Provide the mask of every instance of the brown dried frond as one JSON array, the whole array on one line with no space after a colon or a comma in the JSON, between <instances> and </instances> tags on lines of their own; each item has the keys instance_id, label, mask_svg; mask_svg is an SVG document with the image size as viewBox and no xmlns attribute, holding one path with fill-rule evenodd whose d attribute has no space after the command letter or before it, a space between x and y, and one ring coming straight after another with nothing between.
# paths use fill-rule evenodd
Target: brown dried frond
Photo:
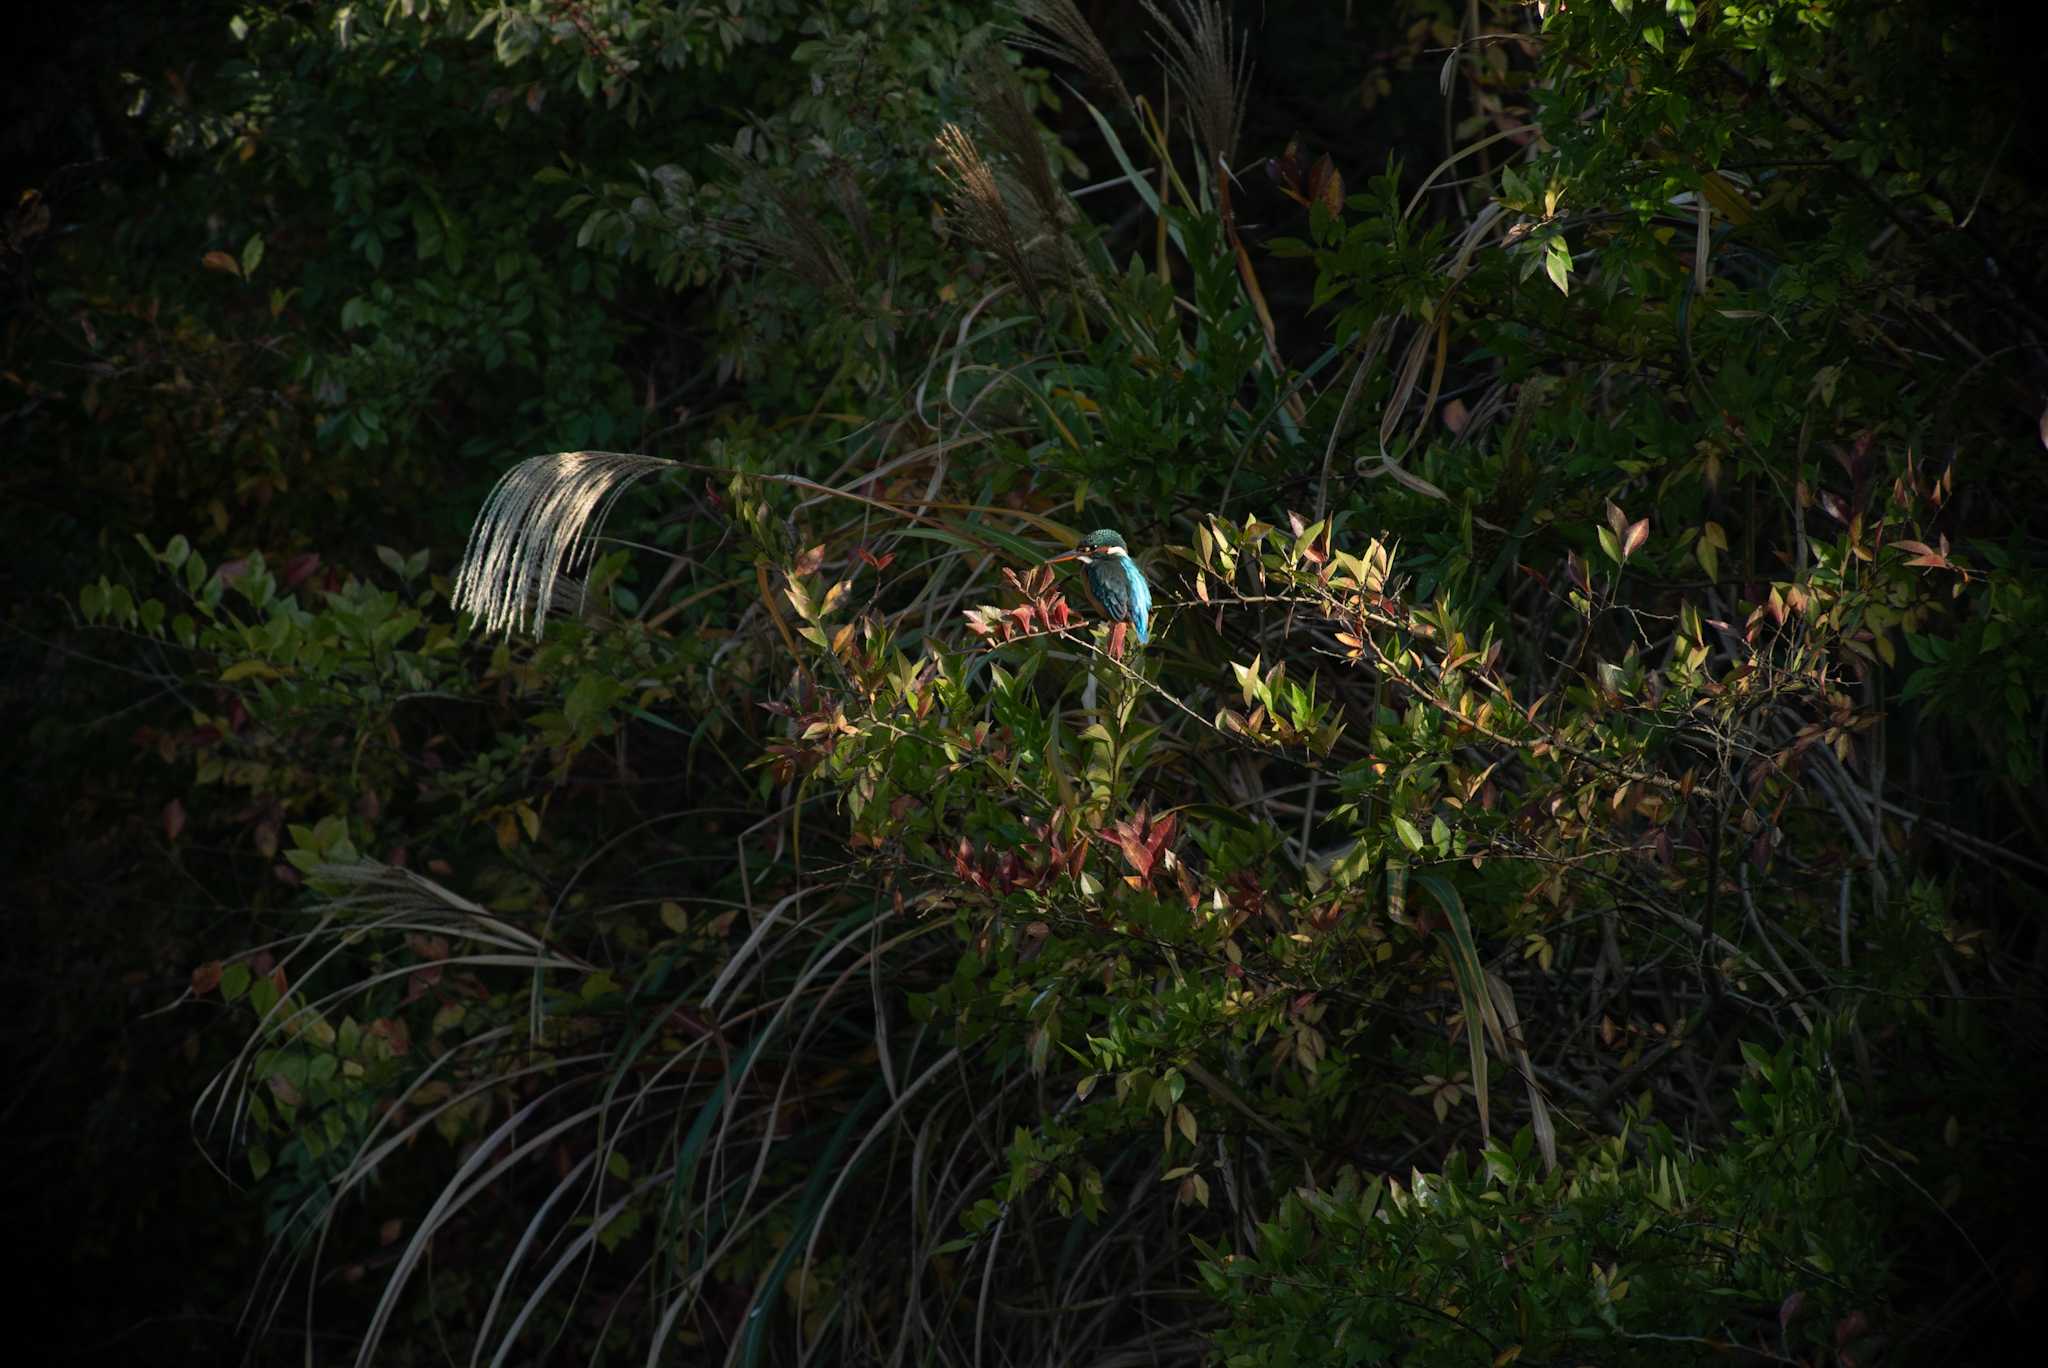
<instances>
[{"instance_id":1,"label":"brown dried frond","mask_svg":"<svg viewBox=\"0 0 2048 1368\"><path fill-rule=\"evenodd\" d=\"M1228 164L1235 151L1243 123L1250 73L1250 55L1237 40L1226 15L1214 0L1177 0L1180 21L1177 25L1153 0L1145 0L1145 7L1161 29L1153 39L1169 75L1191 111L1195 126L1213 163Z\"/></svg>"},{"instance_id":2,"label":"brown dried frond","mask_svg":"<svg viewBox=\"0 0 2048 1368\"><path fill-rule=\"evenodd\" d=\"M859 298L853 277L826 227L794 193L778 185L771 193L774 213L764 217L764 229L756 235L758 246L768 255L820 291L850 301Z\"/></svg>"},{"instance_id":3,"label":"brown dried frond","mask_svg":"<svg viewBox=\"0 0 2048 1368\"><path fill-rule=\"evenodd\" d=\"M1010 167L1046 227L1056 230L1070 219L1070 206L1059 186L1059 179L1046 150L1041 127L1026 102L1023 86L1002 56L991 52L977 65L972 78L972 100L988 138L998 157Z\"/></svg>"},{"instance_id":4,"label":"brown dried frond","mask_svg":"<svg viewBox=\"0 0 2048 1368\"><path fill-rule=\"evenodd\" d=\"M1013 7L1025 24L1011 29L1007 36L1017 47L1039 52L1080 69L1094 86L1113 93L1121 107L1128 108L1134 103L1104 45L1080 13L1073 0L1019 0Z\"/></svg>"},{"instance_id":5,"label":"brown dried frond","mask_svg":"<svg viewBox=\"0 0 2048 1368\"><path fill-rule=\"evenodd\" d=\"M717 147L710 150L736 174L737 201L745 214L729 216L727 233L735 255L783 269L822 292L852 304L860 296L855 279L829 229L820 221L807 196L758 162L729 148Z\"/></svg>"},{"instance_id":6,"label":"brown dried frond","mask_svg":"<svg viewBox=\"0 0 2048 1368\"><path fill-rule=\"evenodd\" d=\"M951 122L943 127L937 140L940 159L937 169L948 184L953 209L968 238L997 257L1037 309L1042 303L1039 277L1025 248L997 175L969 134Z\"/></svg>"},{"instance_id":7,"label":"brown dried frond","mask_svg":"<svg viewBox=\"0 0 2048 1368\"><path fill-rule=\"evenodd\" d=\"M870 209L863 189L858 178L850 167L841 162L827 178L827 187L836 205L854 230L863 248L874 249L870 233Z\"/></svg>"}]
</instances>

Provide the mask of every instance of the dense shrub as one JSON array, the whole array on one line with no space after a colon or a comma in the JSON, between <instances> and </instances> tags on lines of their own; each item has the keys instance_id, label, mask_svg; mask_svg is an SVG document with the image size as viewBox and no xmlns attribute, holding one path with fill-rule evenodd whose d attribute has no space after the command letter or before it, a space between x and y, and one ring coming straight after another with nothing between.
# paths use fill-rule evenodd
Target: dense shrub
<instances>
[{"instance_id":1,"label":"dense shrub","mask_svg":"<svg viewBox=\"0 0 2048 1368\"><path fill-rule=\"evenodd\" d=\"M1313 147L1276 129L1274 64L1216 5L1142 6L1148 48L1047 0L1000 27L975 6L618 3L252 11L212 89L143 116L185 179L149 214L109 213L56 260L36 326L104 354L82 384L24 359L15 381L118 491L147 558L109 562L74 600L99 644L177 702L145 707L146 812L192 879L256 919L195 955L188 995L239 1033L196 1111L202 1141L260 1193L274 1247L255 1305L385 1357L625 1352L749 1361L1674 1362L1724 1353L1842 1364L2002 1321L2023 1130L2003 1050L2029 1042L2040 778L2037 360L2041 203L1997 147L1956 132L2015 116L1988 31L1866 2L1413 5L1328 31L1372 49L1348 94L1443 104L1447 146ZM1128 538L1158 596L1151 644L1129 651L1045 554L1108 522Z\"/></svg>"}]
</instances>

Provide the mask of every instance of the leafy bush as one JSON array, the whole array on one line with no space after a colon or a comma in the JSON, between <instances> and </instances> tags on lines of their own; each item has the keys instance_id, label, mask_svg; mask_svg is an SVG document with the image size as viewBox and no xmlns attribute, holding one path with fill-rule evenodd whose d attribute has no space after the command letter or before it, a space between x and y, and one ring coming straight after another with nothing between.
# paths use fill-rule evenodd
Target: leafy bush
<instances>
[{"instance_id":1,"label":"leafy bush","mask_svg":"<svg viewBox=\"0 0 2048 1368\"><path fill-rule=\"evenodd\" d=\"M1478 1166L1455 1154L1442 1173L1365 1181L1348 1169L1332 1185L1284 1197L1272 1221L1260 1223L1257 1254L1212 1256L1201 1268L1205 1284L1232 1312L1232 1326L1216 1338L1220 1361L1230 1365L1382 1362L1554 1361L1591 1355L1606 1363L1708 1361L1741 1350L1802 1362L1833 1350L1860 1357L1886 1274L1881 1207L1887 1176L1873 1173L1832 1094L1828 1053L1811 1040L1797 1056L1790 1044L1774 1059L1751 1047L1732 1139L1709 1154L1696 1153L1654 1121L1587 1147L1571 1167L1541 1174L1526 1130L1508 1147L1489 1147Z\"/></svg>"},{"instance_id":2,"label":"leafy bush","mask_svg":"<svg viewBox=\"0 0 2048 1368\"><path fill-rule=\"evenodd\" d=\"M2026 968L2023 926L2002 915L2042 867L2020 852L2040 785L2038 551L2017 511L2039 484L2025 409L2039 198L1953 129L1999 98L1988 83L1902 103L1900 77L1954 37L1884 6L1748 1L1404 8L1366 80L1438 72L1452 152L1345 167L1293 143L1244 175L1244 40L1207 4L1145 8L1159 63L1120 65L1077 8L1046 0L994 30L967 7L406 6L342 32L264 11L237 115L170 121L173 143L251 155L278 207L332 193L348 255L254 220L222 229L218 276L296 269L303 309L334 333L296 356L275 429L384 454L376 480L428 489L435 424L467 434L465 473L431 496L483 500L453 576L380 550L381 574L231 518L156 546L138 582L108 569L78 600L186 697L140 739L191 765L172 830L230 839L204 876L267 918L249 947L200 966L192 997L227 1004L247 1043L225 1063L200 1114L264 1192L280 1253L268 1289L301 1275L367 1354L716 1353L727 1361L1620 1361L1747 1351L1800 1363L1940 1333L1971 1307L1951 1211L2004 1240L1996 1047ZM1099 612L1040 560L1082 526L1119 527L1158 596L1152 644L1121 652ZM620 151L719 70L771 112L645 156ZM641 387L620 315L657 284L674 288L677 385L628 424ZM472 482L483 452L653 438L645 456L588 449L515 465L488 497ZM390 140L365 151L332 124L404 75ZM452 146L544 119L487 159L443 153L439 96L468 91ZM339 105L308 98L286 65L332 73ZM1983 266L1965 187L2002 235ZM689 397L681 458L654 419Z\"/></svg>"}]
</instances>

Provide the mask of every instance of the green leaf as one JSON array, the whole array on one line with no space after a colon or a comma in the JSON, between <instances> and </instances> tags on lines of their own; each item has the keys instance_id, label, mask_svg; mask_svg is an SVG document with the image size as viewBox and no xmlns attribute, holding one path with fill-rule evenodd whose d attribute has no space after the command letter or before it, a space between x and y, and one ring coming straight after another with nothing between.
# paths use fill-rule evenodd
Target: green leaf
<instances>
[{"instance_id":1,"label":"green leaf","mask_svg":"<svg viewBox=\"0 0 2048 1368\"><path fill-rule=\"evenodd\" d=\"M1569 247L1562 237L1552 237L1544 249L1544 268L1552 282L1562 293L1569 294L1569 279L1572 267L1572 259Z\"/></svg>"},{"instance_id":2,"label":"green leaf","mask_svg":"<svg viewBox=\"0 0 2048 1368\"><path fill-rule=\"evenodd\" d=\"M1439 875L1417 875L1415 880L1431 894L1444 914L1445 926L1438 933L1444 944L1464 1014L1472 1088L1479 1111L1483 1136L1490 1133L1488 1066L1485 1041L1490 1036L1505 1054L1505 1032L1490 990L1462 900L1455 887Z\"/></svg>"},{"instance_id":3,"label":"green leaf","mask_svg":"<svg viewBox=\"0 0 2048 1368\"><path fill-rule=\"evenodd\" d=\"M1397 834L1404 845L1413 853L1418 853L1424 849L1426 843L1420 830L1414 823L1402 816L1395 815L1393 819Z\"/></svg>"},{"instance_id":4,"label":"green leaf","mask_svg":"<svg viewBox=\"0 0 2048 1368\"><path fill-rule=\"evenodd\" d=\"M625 692L625 686L606 676L592 673L583 675L570 690L564 702L563 713L572 727L580 733L598 730L606 720L609 709Z\"/></svg>"}]
</instances>

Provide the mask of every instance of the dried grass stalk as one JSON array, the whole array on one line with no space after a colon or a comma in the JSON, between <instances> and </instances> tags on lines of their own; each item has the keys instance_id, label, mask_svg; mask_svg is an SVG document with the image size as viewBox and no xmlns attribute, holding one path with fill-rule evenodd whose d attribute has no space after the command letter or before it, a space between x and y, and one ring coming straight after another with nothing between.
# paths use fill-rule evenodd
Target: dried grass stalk
<instances>
[{"instance_id":1,"label":"dried grass stalk","mask_svg":"<svg viewBox=\"0 0 2048 1368\"><path fill-rule=\"evenodd\" d=\"M566 567L587 562L612 503L631 482L674 466L670 460L629 453L577 451L533 457L516 465L503 476L487 498L472 531L455 584L454 605L473 614L488 632L530 629L537 633L554 601L558 578Z\"/></svg>"},{"instance_id":2,"label":"dried grass stalk","mask_svg":"<svg viewBox=\"0 0 2048 1368\"><path fill-rule=\"evenodd\" d=\"M937 168L949 186L951 203L966 235L979 246L996 256L1039 313L1044 311L1040 278L1030 259L998 177L970 135L954 123L943 126L937 141L940 158Z\"/></svg>"},{"instance_id":3,"label":"dried grass stalk","mask_svg":"<svg viewBox=\"0 0 2048 1368\"><path fill-rule=\"evenodd\" d=\"M1179 24L1151 0L1145 0L1145 7L1160 27L1153 40L1171 80L1186 102L1197 131L1213 164L1229 165L1240 136L1244 118L1251 67L1248 52L1239 43L1221 6L1212 0L1178 0Z\"/></svg>"},{"instance_id":4,"label":"dried grass stalk","mask_svg":"<svg viewBox=\"0 0 2048 1368\"><path fill-rule=\"evenodd\" d=\"M1006 61L992 53L979 64L974 74L972 99L983 129L997 157L1010 167L1046 231L1060 232L1071 219L1071 206L1059 186L1059 178L1046 151L1042 130L1027 104L1022 84Z\"/></svg>"},{"instance_id":5,"label":"dried grass stalk","mask_svg":"<svg viewBox=\"0 0 2048 1368\"><path fill-rule=\"evenodd\" d=\"M1079 11L1073 0L1020 0L1014 7L1025 25L1011 29L1007 36L1015 46L1047 55L1081 70L1096 88L1113 92L1121 108L1131 108L1133 101L1104 45Z\"/></svg>"},{"instance_id":6,"label":"dried grass stalk","mask_svg":"<svg viewBox=\"0 0 2048 1368\"><path fill-rule=\"evenodd\" d=\"M764 256L776 260L819 291L849 303L859 300L857 285L830 232L808 206L787 190L779 187L771 192L775 212L766 218L780 223L780 232L768 229L757 236L756 245Z\"/></svg>"}]
</instances>

